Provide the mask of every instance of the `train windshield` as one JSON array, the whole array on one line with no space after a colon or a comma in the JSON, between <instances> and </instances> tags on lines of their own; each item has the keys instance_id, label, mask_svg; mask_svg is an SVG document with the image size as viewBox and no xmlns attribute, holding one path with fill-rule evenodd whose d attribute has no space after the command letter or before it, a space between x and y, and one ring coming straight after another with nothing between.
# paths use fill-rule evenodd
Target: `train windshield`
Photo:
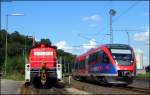
<instances>
[{"instance_id":1,"label":"train windshield","mask_svg":"<svg viewBox=\"0 0 150 95\"><path fill-rule=\"evenodd\" d=\"M113 57L117 62L119 65L127 65L125 66L130 65L132 64L131 60L132 62L132 50L127 49L129 50L121 49L111 49L111 52Z\"/></svg>"}]
</instances>

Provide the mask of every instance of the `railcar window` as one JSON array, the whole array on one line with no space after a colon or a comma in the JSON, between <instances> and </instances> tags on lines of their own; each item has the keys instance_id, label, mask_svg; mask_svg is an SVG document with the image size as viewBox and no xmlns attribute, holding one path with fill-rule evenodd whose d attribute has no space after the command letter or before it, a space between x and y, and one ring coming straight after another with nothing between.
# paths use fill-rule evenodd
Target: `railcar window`
<instances>
[{"instance_id":1,"label":"railcar window","mask_svg":"<svg viewBox=\"0 0 150 95\"><path fill-rule=\"evenodd\" d=\"M93 62L94 58L94 54L92 54L91 58L91 62Z\"/></svg>"},{"instance_id":2,"label":"railcar window","mask_svg":"<svg viewBox=\"0 0 150 95\"><path fill-rule=\"evenodd\" d=\"M79 70L81 67L81 62L79 62L78 64L79 66Z\"/></svg>"},{"instance_id":3,"label":"railcar window","mask_svg":"<svg viewBox=\"0 0 150 95\"><path fill-rule=\"evenodd\" d=\"M77 64L77 69L79 69L79 61Z\"/></svg>"},{"instance_id":4,"label":"railcar window","mask_svg":"<svg viewBox=\"0 0 150 95\"><path fill-rule=\"evenodd\" d=\"M97 62L98 58L98 52L94 53L92 57L94 58L92 58L93 60L91 61Z\"/></svg>"},{"instance_id":5,"label":"railcar window","mask_svg":"<svg viewBox=\"0 0 150 95\"><path fill-rule=\"evenodd\" d=\"M103 59L103 51L99 51L98 54L98 62L101 63L102 63Z\"/></svg>"},{"instance_id":6,"label":"railcar window","mask_svg":"<svg viewBox=\"0 0 150 95\"><path fill-rule=\"evenodd\" d=\"M98 52L95 53L96 61L97 62L98 62L98 58L99 58Z\"/></svg>"},{"instance_id":7,"label":"railcar window","mask_svg":"<svg viewBox=\"0 0 150 95\"><path fill-rule=\"evenodd\" d=\"M81 69L85 68L85 61L81 61L79 64L79 69Z\"/></svg>"},{"instance_id":8,"label":"railcar window","mask_svg":"<svg viewBox=\"0 0 150 95\"><path fill-rule=\"evenodd\" d=\"M92 61L92 54L91 56L90 54L88 63L91 63Z\"/></svg>"},{"instance_id":9,"label":"railcar window","mask_svg":"<svg viewBox=\"0 0 150 95\"><path fill-rule=\"evenodd\" d=\"M78 69L78 63L75 63L75 69Z\"/></svg>"},{"instance_id":10,"label":"railcar window","mask_svg":"<svg viewBox=\"0 0 150 95\"><path fill-rule=\"evenodd\" d=\"M83 68L85 68L85 59L83 62Z\"/></svg>"},{"instance_id":11,"label":"railcar window","mask_svg":"<svg viewBox=\"0 0 150 95\"><path fill-rule=\"evenodd\" d=\"M105 52L101 50L101 51L95 53L90 55L89 58L88 63L94 62L98 63L96 62L103 63L109 63L110 62L109 58Z\"/></svg>"},{"instance_id":12,"label":"railcar window","mask_svg":"<svg viewBox=\"0 0 150 95\"><path fill-rule=\"evenodd\" d=\"M103 52L103 58L102 62L105 63L109 63L110 62L109 58L105 52Z\"/></svg>"},{"instance_id":13,"label":"railcar window","mask_svg":"<svg viewBox=\"0 0 150 95\"><path fill-rule=\"evenodd\" d=\"M94 54L91 54L89 58L89 63L93 62L94 58Z\"/></svg>"},{"instance_id":14,"label":"railcar window","mask_svg":"<svg viewBox=\"0 0 150 95\"><path fill-rule=\"evenodd\" d=\"M85 62L83 60L83 64L82 68L84 68L84 64Z\"/></svg>"},{"instance_id":15,"label":"railcar window","mask_svg":"<svg viewBox=\"0 0 150 95\"><path fill-rule=\"evenodd\" d=\"M79 69L81 69L81 65L82 65L80 61L79 63Z\"/></svg>"},{"instance_id":16,"label":"railcar window","mask_svg":"<svg viewBox=\"0 0 150 95\"><path fill-rule=\"evenodd\" d=\"M82 68L81 67L81 62L78 63L79 67L78 69Z\"/></svg>"},{"instance_id":17,"label":"railcar window","mask_svg":"<svg viewBox=\"0 0 150 95\"><path fill-rule=\"evenodd\" d=\"M83 61L81 61L80 64L80 69L82 69Z\"/></svg>"},{"instance_id":18,"label":"railcar window","mask_svg":"<svg viewBox=\"0 0 150 95\"><path fill-rule=\"evenodd\" d=\"M96 61L96 53L94 53L93 56L93 60L91 61Z\"/></svg>"}]
</instances>

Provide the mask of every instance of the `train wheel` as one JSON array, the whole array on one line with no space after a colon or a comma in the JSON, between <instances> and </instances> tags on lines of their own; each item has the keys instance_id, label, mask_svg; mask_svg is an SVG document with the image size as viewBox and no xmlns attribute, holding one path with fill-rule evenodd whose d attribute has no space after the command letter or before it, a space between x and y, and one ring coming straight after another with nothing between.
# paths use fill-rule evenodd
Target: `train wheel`
<instances>
[{"instance_id":1,"label":"train wheel","mask_svg":"<svg viewBox=\"0 0 150 95\"><path fill-rule=\"evenodd\" d=\"M35 77L33 80L33 84L35 88L41 88L42 86L41 80L40 77Z\"/></svg>"},{"instance_id":2,"label":"train wheel","mask_svg":"<svg viewBox=\"0 0 150 95\"><path fill-rule=\"evenodd\" d=\"M73 79L76 80L80 80L78 76L74 76Z\"/></svg>"},{"instance_id":3,"label":"train wheel","mask_svg":"<svg viewBox=\"0 0 150 95\"><path fill-rule=\"evenodd\" d=\"M73 79L76 80L76 76L73 76Z\"/></svg>"},{"instance_id":4,"label":"train wheel","mask_svg":"<svg viewBox=\"0 0 150 95\"><path fill-rule=\"evenodd\" d=\"M100 83L104 85L108 84L108 81L106 77L102 77L102 78L100 82Z\"/></svg>"},{"instance_id":5,"label":"train wheel","mask_svg":"<svg viewBox=\"0 0 150 95\"><path fill-rule=\"evenodd\" d=\"M25 87L27 87L31 85L30 82L25 82L24 86L25 84Z\"/></svg>"}]
</instances>

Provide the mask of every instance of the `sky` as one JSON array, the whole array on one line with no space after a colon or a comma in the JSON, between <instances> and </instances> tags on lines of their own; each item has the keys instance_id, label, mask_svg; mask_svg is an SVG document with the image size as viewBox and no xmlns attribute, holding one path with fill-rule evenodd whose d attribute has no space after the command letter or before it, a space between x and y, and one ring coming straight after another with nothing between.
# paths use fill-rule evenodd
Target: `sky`
<instances>
[{"instance_id":1,"label":"sky","mask_svg":"<svg viewBox=\"0 0 150 95\"><path fill-rule=\"evenodd\" d=\"M144 56L143 58L144 66L147 66L149 63L149 2L147 1L15 1L11 2L1 2L1 29L6 29L6 14L19 13L23 13L25 16L9 16L8 21L8 30L10 34L15 31L19 31L20 33L25 35L34 36L38 42L41 38L48 38L51 40L52 44L57 46L58 48L71 53L79 55L83 53L92 48L98 47L102 44L110 43L110 17L109 13L110 9L115 9L116 13L112 18L112 23L114 43L128 44L128 37L126 32L128 32L130 37L130 44L136 51L143 52ZM121 30L123 31L116 31Z\"/></svg>"}]
</instances>

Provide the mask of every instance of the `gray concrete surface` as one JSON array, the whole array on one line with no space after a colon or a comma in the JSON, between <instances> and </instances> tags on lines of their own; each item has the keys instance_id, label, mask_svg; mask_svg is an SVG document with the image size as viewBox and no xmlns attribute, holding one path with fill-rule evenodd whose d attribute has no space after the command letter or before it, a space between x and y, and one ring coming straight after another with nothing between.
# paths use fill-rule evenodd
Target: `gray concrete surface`
<instances>
[{"instance_id":1,"label":"gray concrete surface","mask_svg":"<svg viewBox=\"0 0 150 95\"><path fill-rule=\"evenodd\" d=\"M1 92L0 90L1 94L20 94L20 89L24 82L22 81L15 81L11 80L1 79Z\"/></svg>"},{"instance_id":2,"label":"gray concrete surface","mask_svg":"<svg viewBox=\"0 0 150 95\"><path fill-rule=\"evenodd\" d=\"M26 87L24 87L24 81L18 81L3 79L1 79L1 92L0 90L1 94L0 92L1 95L5 94L9 95L14 94L19 94L17 95L22 94L29 95L33 95L37 94L36 95L44 94L48 95L46 94L70 94L68 93L72 94L74 93L77 94L89 94L84 91L81 91L77 89L73 88L68 88L64 87L64 88L57 87L53 87L49 89L36 89L32 86Z\"/></svg>"},{"instance_id":3,"label":"gray concrete surface","mask_svg":"<svg viewBox=\"0 0 150 95\"><path fill-rule=\"evenodd\" d=\"M146 89L150 88L150 81L149 83L150 79L148 78L144 78L146 79L135 79L132 84L128 85L130 86L142 88L148 88Z\"/></svg>"},{"instance_id":4,"label":"gray concrete surface","mask_svg":"<svg viewBox=\"0 0 150 95\"><path fill-rule=\"evenodd\" d=\"M67 87L61 88L54 88L56 87L49 89L36 89L31 86L31 87L26 88L23 86L24 82L25 81L15 81L11 80L1 79L1 94L45 94L60 93L69 94L67 93L76 94L89 94L93 93L98 94L124 94L122 93L127 94L140 94L136 92L126 91L122 89L115 89L111 87L106 87L99 85L94 85L89 83L83 82L72 80L71 79L71 84L74 85L70 88L65 88ZM144 88L147 87L149 87L149 81L147 80L135 80L133 84L132 85L132 86ZM86 87L82 90L81 88L80 90L80 86L81 86L83 85ZM68 83L67 79L66 80ZM76 88L71 88L74 87Z\"/></svg>"}]
</instances>

